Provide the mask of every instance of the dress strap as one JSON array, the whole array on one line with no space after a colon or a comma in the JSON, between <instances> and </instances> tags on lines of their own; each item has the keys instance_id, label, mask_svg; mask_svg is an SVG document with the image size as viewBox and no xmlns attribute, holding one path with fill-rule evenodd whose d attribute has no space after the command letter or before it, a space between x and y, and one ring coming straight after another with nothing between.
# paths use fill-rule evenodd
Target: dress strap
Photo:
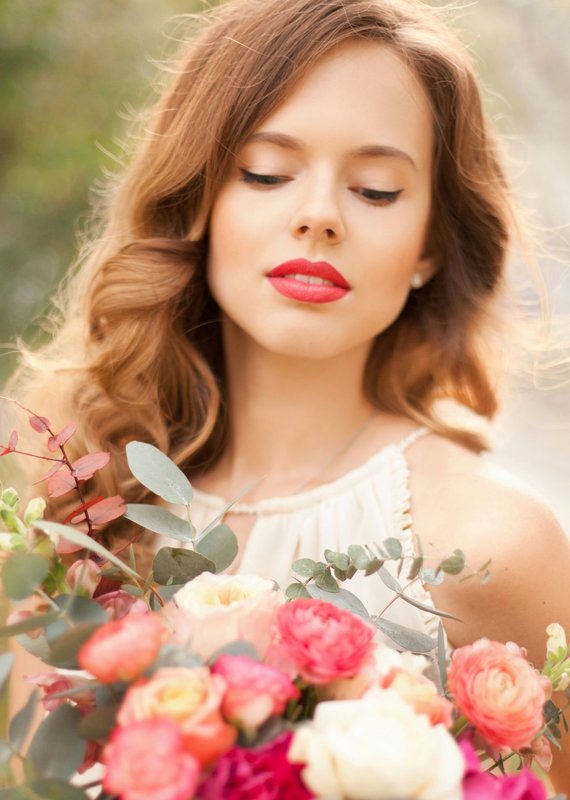
<instances>
[{"instance_id":1,"label":"dress strap","mask_svg":"<svg viewBox=\"0 0 570 800\"><path fill-rule=\"evenodd\" d=\"M400 452L403 452L411 445L417 440L423 436L431 432L429 428L422 426L413 431L400 442L396 446Z\"/></svg>"}]
</instances>

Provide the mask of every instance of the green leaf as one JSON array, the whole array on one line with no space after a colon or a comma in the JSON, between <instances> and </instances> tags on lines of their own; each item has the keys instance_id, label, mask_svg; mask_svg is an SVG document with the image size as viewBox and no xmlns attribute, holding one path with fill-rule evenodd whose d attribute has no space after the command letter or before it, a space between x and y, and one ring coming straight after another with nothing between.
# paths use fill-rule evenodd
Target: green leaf
<instances>
[{"instance_id":1,"label":"green leaf","mask_svg":"<svg viewBox=\"0 0 570 800\"><path fill-rule=\"evenodd\" d=\"M422 583L432 585L441 585L444 580L444 576L443 572L442 572L430 567L431 568L422 568L420 571L419 576Z\"/></svg>"},{"instance_id":2,"label":"green leaf","mask_svg":"<svg viewBox=\"0 0 570 800\"><path fill-rule=\"evenodd\" d=\"M302 558L295 561L292 565L292 571L301 577L308 578L312 577L315 569L316 563L313 559L306 558Z\"/></svg>"},{"instance_id":3,"label":"green leaf","mask_svg":"<svg viewBox=\"0 0 570 800\"><path fill-rule=\"evenodd\" d=\"M203 663L196 655L186 648L178 645L166 644L161 647L159 655L152 667L153 671L163 667L180 667L192 669L198 667L203 667Z\"/></svg>"},{"instance_id":4,"label":"green leaf","mask_svg":"<svg viewBox=\"0 0 570 800\"><path fill-rule=\"evenodd\" d=\"M33 795L27 794L22 794L19 800L24 800L24 798L47 800L87 800L87 796L81 788L71 785L65 781L59 780L55 778L50 778L33 781L29 784L29 788L33 791Z\"/></svg>"},{"instance_id":5,"label":"green leaf","mask_svg":"<svg viewBox=\"0 0 570 800\"><path fill-rule=\"evenodd\" d=\"M39 698L39 692L36 688L30 695L26 703L14 716L10 722L8 736L11 747L14 752L19 752L26 738L33 720Z\"/></svg>"},{"instance_id":6,"label":"green leaf","mask_svg":"<svg viewBox=\"0 0 570 800\"><path fill-rule=\"evenodd\" d=\"M445 694L447 687L447 675L446 652L446 639L443 624L440 620L438 628L437 648L438 664L442 688L442 689Z\"/></svg>"},{"instance_id":7,"label":"green leaf","mask_svg":"<svg viewBox=\"0 0 570 800\"><path fill-rule=\"evenodd\" d=\"M326 570L315 573L314 579L316 586L330 593L338 593L340 590L337 580L331 575L330 569L326 569Z\"/></svg>"},{"instance_id":8,"label":"green leaf","mask_svg":"<svg viewBox=\"0 0 570 800\"><path fill-rule=\"evenodd\" d=\"M91 740L102 740L107 738L116 725L116 717L121 703L117 702L99 707L94 711L82 717L79 726L79 733L84 739Z\"/></svg>"},{"instance_id":9,"label":"green leaf","mask_svg":"<svg viewBox=\"0 0 570 800\"><path fill-rule=\"evenodd\" d=\"M180 584L172 583L174 584L164 585L159 587L158 592L160 596L164 602L168 602L185 584ZM151 597L151 602L156 599L153 594ZM161 605L157 603L156 609ZM153 610L155 607L153 605Z\"/></svg>"},{"instance_id":10,"label":"green leaf","mask_svg":"<svg viewBox=\"0 0 570 800\"><path fill-rule=\"evenodd\" d=\"M50 648L49 663L60 668L73 669L78 669L77 655L79 650L82 646L93 634L100 627L99 623L88 622L80 623L64 632L53 641Z\"/></svg>"},{"instance_id":11,"label":"green leaf","mask_svg":"<svg viewBox=\"0 0 570 800\"><path fill-rule=\"evenodd\" d=\"M285 593L286 597L291 600L302 598L306 598L311 596L307 588L301 583L296 582L291 584L286 588Z\"/></svg>"},{"instance_id":12,"label":"green leaf","mask_svg":"<svg viewBox=\"0 0 570 800\"><path fill-rule=\"evenodd\" d=\"M365 549L360 545L353 544L348 546L348 554L354 565L359 570L366 569L371 559Z\"/></svg>"},{"instance_id":13,"label":"green leaf","mask_svg":"<svg viewBox=\"0 0 570 800\"><path fill-rule=\"evenodd\" d=\"M58 523L43 520L36 522L35 527L50 535L60 536L69 541L83 548L95 553L116 566L123 572L132 577L139 579L139 575L120 559L96 541L84 533L69 526L65 526Z\"/></svg>"},{"instance_id":14,"label":"green leaf","mask_svg":"<svg viewBox=\"0 0 570 800\"><path fill-rule=\"evenodd\" d=\"M158 584L167 585L171 583L184 584L204 572L216 573L215 563L203 555L194 551L180 548L165 547L160 549L155 557L152 568L155 580Z\"/></svg>"},{"instance_id":15,"label":"green leaf","mask_svg":"<svg viewBox=\"0 0 570 800\"><path fill-rule=\"evenodd\" d=\"M79 726L81 719L81 714L76 708L67 703L60 706L44 718L33 739L27 754L28 758L39 775L45 778L60 778L64 780L70 778L77 770L83 761L86 745L85 741L79 736Z\"/></svg>"},{"instance_id":16,"label":"green leaf","mask_svg":"<svg viewBox=\"0 0 570 800\"><path fill-rule=\"evenodd\" d=\"M372 620L375 626L399 646L414 653L420 653L424 654L433 651L438 642L433 638L423 633L382 618L376 618Z\"/></svg>"},{"instance_id":17,"label":"green leaf","mask_svg":"<svg viewBox=\"0 0 570 800\"><path fill-rule=\"evenodd\" d=\"M215 651L213 655L208 660L208 664L212 665L223 655L227 655L246 656L255 661L259 661L259 654L253 645L249 642L241 640L236 640L227 644Z\"/></svg>"},{"instance_id":18,"label":"green leaf","mask_svg":"<svg viewBox=\"0 0 570 800\"><path fill-rule=\"evenodd\" d=\"M344 588L340 588L338 592L332 594L319 588L317 585L310 584L307 588L311 597L327 601L368 621L370 616L367 610L358 597Z\"/></svg>"},{"instance_id":19,"label":"green leaf","mask_svg":"<svg viewBox=\"0 0 570 800\"><path fill-rule=\"evenodd\" d=\"M50 564L48 560L40 555L32 553L23 553L17 552L10 555L4 563L2 571L2 581L6 595L12 600L19 601L27 598L41 585L49 572Z\"/></svg>"},{"instance_id":20,"label":"green leaf","mask_svg":"<svg viewBox=\"0 0 570 800\"><path fill-rule=\"evenodd\" d=\"M10 677L14 659L14 655L11 653L2 653L0 656L0 696L1 696Z\"/></svg>"},{"instance_id":21,"label":"green leaf","mask_svg":"<svg viewBox=\"0 0 570 800\"><path fill-rule=\"evenodd\" d=\"M214 528L202 537L199 538L196 545L196 551L208 559L215 564L216 573L220 573L229 567L235 559L238 553L238 542L235 535L228 525L222 524Z\"/></svg>"},{"instance_id":22,"label":"green leaf","mask_svg":"<svg viewBox=\"0 0 570 800\"><path fill-rule=\"evenodd\" d=\"M9 761L13 754L12 750L8 744L4 741L0 739L0 779L2 774L1 769L5 764ZM0 790L0 797L2 796Z\"/></svg>"},{"instance_id":23,"label":"green leaf","mask_svg":"<svg viewBox=\"0 0 570 800\"><path fill-rule=\"evenodd\" d=\"M169 503L187 505L191 502L193 494L190 482L181 470L174 463L171 459L154 446L143 442L134 441L127 444L126 450L128 465L133 475L148 489Z\"/></svg>"},{"instance_id":24,"label":"green leaf","mask_svg":"<svg viewBox=\"0 0 570 800\"><path fill-rule=\"evenodd\" d=\"M51 645L56 638L73 626L83 623L105 623L108 619L102 606L92 599L76 595L60 595L53 600L61 608L61 613L57 619L46 627L46 638Z\"/></svg>"},{"instance_id":25,"label":"green leaf","mask_svg":"<svg viewBox=\"0 0 570 800\"><path fill-rule=\"evenodd\" d=\"M165 509L158 506L147 504L127 504L125 517L148 530L183 542L187 542L191 541L191 529L187 520L182 519Z\"/></svg>"},{"instance_id":26,"label":"green leaf","mask_svg":"<svg viewBox=\"0 0 570 800\"><path fill-rule=\"evenodd\" d=\"M365 576L369 576L377 572L383 567L384 561L378 558L374 557L370 559L368 564L364 572Z\"/></svg>"},{"instance_id":27,"label":"green leaf","mask_svg":"<svg viewBox=\"0 0 570 800\"><path fill-rule=\"evenodd\" d=\"M343 553L338 552L327 549L324 551L324 555L327 562L332 565L343 571L347 570L350 565L350 560L349 556Z\"/></svg>"},{"instance_id":28,"label":"green leaf","mask_svg":"<svg viewBox=\"0 0 570 800\"><path fill-rule=\"evenodd\" d=\"M420 556L415 558L414 558L407 577L408 580L413 580L418 576L423 565L424 559Z\"/></svg>"},{"instance_id":29,"label":"green leaf","mask_svg":"<svg viewBox=\"0 0 570 800\"><path fill-rule=\"evenodd\" d=\"M434 615L460 622L464 621L448 612L443 611L435 607L435 606L422 603L414 598L410 597L404 593L400 593L399 596L407 603L421 610Z\"/></svg>"},{"instance_id":30,"label":"green leaf","mask_svg":"<svg viewBox=\"0 0 570 800\"><path fill-rule=\"evenodd\" d=\"M382 541L382 545L389 557L394 560L402 557L402 546L401 542L397 539L393 537L390 537Z\"/></svg>"},{"instance_id":31,"label":"green leaf","mask_svg":"<svg viewBox=\"0 0 570 800\"><path fill-rule=\"evenodd\" d=\"M393 591L397 594L401 594L403 590L401 585L392 575L387 569L387 568L383 566L377 571L378 575L382 581L389 589Z\"/></svg>"},{"instance_id":32,"label":"green leaf","mask_svg":"<svg viewBox=\"0 0 570 800\"><path fill-rule=\"evenodd\" d=\"M453 555L443 560L439 566L444 573L452 575L456 575L462 572L465 567L465 563L466 559L465 554L461 549L455 549Z\"/></svg>"}]
</instances>

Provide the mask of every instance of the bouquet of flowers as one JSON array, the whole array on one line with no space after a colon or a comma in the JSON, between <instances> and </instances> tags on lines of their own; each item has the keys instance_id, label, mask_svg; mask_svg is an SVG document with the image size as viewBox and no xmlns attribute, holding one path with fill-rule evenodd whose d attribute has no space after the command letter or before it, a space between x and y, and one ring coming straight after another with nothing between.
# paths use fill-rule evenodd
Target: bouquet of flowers
<instances>
[{"instance_id":1,"label":"bouquet of flowers","mask_svg":"<svg viewBox=\"0 0 570 800\"><path fill-rule=\"evenodd\" d=\"M155 447L134 441L126 449L133 476L163 501L186 509L185 519L158 505L125 505L121 497L85 499L84 483L110 460L107 453L88 454L71 463L64 450L74 426L55 434L48 420L29 411L31 428L47 436L53 463L46 477L48 495L77 491L79 503L62 524L43 519L44 501L32 500L21 514L16 491L4 488L0 499L2 583L15 608L0 633L17 641L52 667L26 677L37 688L10 722L0 752L0 799L17 798L155 800L300 800L306 798L388 798L434 800L546 800L546 788L529 768L534 760L548 770L552 744L557 745L565 714L549 699L553 691L569 689L570 655L563 629L549 625L546 663L541 671L534 670L519 647L483 639L455 651L447 665L442 628L439 641L370 615L356 596L340 585L358 572L379 576L403 599L406 593L384 564L395 560L413 579L434 580L446 572L457 574L466 567L460 550L428 570L421 556L407 566L395 539L341 553L325 551L323 563L301 558L291 566L297 578L284 592L272 581L253 575L225 575L238 551L234 534L218 520L199 533L191 522L192 488L183 473ZM98 527L123 514L146 529L180 541L181 547L161 547L148 577L138 575L132 543L115 553L101 545ZM39 698L47 712L23 753ZM0 655L0 687L5 685L12 669L12 655ZM17 452L17 435L13 433L2 455ZM487 565L476 571L485 578Z\"/></svg>"}]
</instances>

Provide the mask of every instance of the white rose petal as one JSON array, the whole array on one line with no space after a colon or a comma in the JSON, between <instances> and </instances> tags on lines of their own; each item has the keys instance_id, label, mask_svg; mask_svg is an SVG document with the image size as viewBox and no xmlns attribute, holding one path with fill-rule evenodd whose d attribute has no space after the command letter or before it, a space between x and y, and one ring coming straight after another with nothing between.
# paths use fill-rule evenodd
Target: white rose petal
<instances>
[{"instance_id":1,"label":"white rose petal","mask_svg":"<svg viewBox=\"0 0 570 800\"><path fill-rule=\"evenodd\" d=\"M308 764L303 771L303 779L309 788L321 798L346 798L350 800L377 800L398 796L428 800L461 800L464 761L456 742L442 725L432 727L425 715L419 715L392 690L371 689L362 699L322 703L317 706L314 719L296 731L289 754L290 760Z\"/></svg>"}]
</instances>

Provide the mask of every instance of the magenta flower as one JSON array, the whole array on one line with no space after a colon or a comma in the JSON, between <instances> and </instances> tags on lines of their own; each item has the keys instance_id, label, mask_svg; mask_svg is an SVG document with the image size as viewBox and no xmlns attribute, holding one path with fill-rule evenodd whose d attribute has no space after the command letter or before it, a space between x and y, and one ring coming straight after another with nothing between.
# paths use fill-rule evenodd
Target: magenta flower
<instances>
[{"instance_id":1,"label":"magenta flower","mask_svg":"<svg viewBox=\"0 0 570 800\"><path fill-rule=\"evenodd\" d=\"M466 764L466 770L463 784L464 800L547 800L546 786L527 768L515 774L506 776L496 776L481 771L479 761L471 743L468 739L464 739L458 743L464 756Z\"/></svg>"},{"instance_id":2,"label":"magenta flower","mask_svg":"<svg viewBox=\"0 0 570 800\"><path fill-rule=\"evenodd\" d=\"M291 764L286 758L292 735L289 731L274 739L259 748L252 749L234 748L219 760L215 768L198 790L197 797L201 800L308 800L315 796L303 785L300 774L304 764Z\"/></svg>"}]
</instances>

